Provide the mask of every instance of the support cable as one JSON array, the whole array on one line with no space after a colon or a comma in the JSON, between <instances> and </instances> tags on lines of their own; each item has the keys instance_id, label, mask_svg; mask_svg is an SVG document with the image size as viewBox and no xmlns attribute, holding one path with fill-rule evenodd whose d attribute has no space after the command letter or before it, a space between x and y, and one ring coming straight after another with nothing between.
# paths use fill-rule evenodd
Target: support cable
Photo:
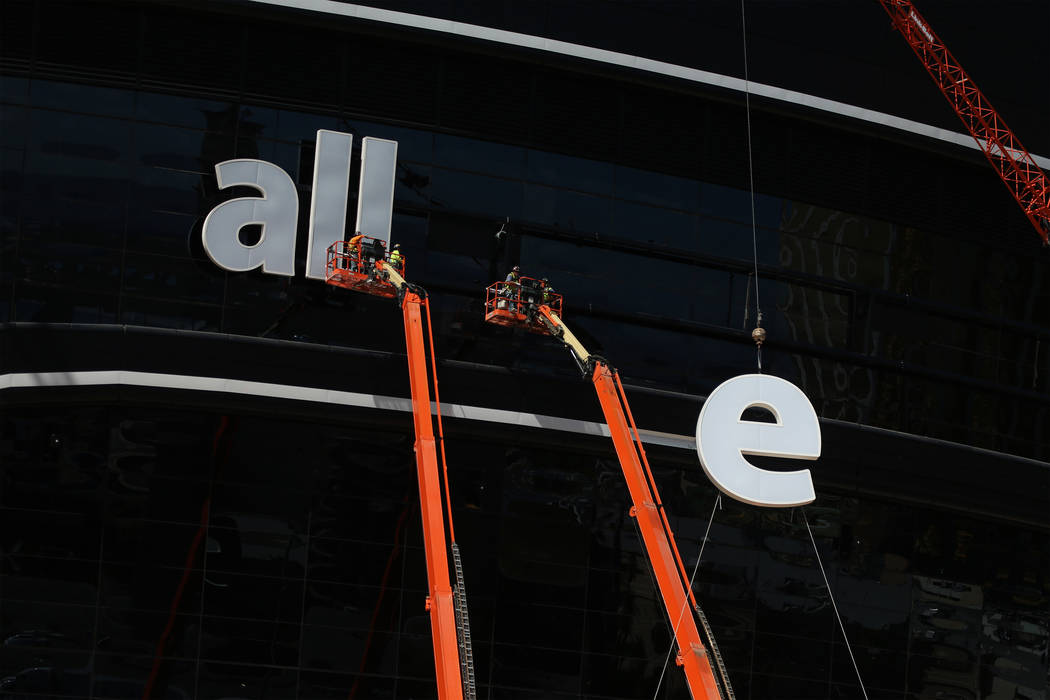
<instances>
[{"instance_id":1,"label":"support cable","mask_svg":"<svg viewBox=\"0 0 1050 700\"><path fill-rule=\"evenodd\" d=\"M719 492L713 505L712 509L693 571L688 583L688 589L692 598L692 585L698 572L704 549L708 540L709 535L716 509L720 509L721 505L721 495ZM675 624L671 642L663 664L656 688L653 696L653 700L657 698L667 669L670 658L675 646L675 635L687 608L683 607Z\"/></svg>"},{"instance_id":2,"label":"support cable","mask_svg":"<svg viewBox=\"0 0 1050 700\"><path fill-rule=\"evenodd\" d=\"M816 543L804 508L800 508L816 557L819 568L828 591L835 615L844 638L864 699L868 700L868 698L859 669L856 661L838 609L834 596L824 569Z\"/></svg>"},{"instance_id":3,"label":"support cable","mask_svg":"<svg viewBox=\"0 0 1050 700\"><path fill-rule=\"evenodd\" d=\"M752 144L752 134L750 114L749 70L748 63L745 0L741 0L741 8L743 51L745 110L747 130L747 144L749 187L753 252L755 295L757 318L756 327L752 333L752 337L757 346L756 353L758 372L762 372L762 345L767 334L762 326L763 318L760 301L757 244L757 228L755 204L755 193L753 173Z\"/></svg>"}]
</instances>

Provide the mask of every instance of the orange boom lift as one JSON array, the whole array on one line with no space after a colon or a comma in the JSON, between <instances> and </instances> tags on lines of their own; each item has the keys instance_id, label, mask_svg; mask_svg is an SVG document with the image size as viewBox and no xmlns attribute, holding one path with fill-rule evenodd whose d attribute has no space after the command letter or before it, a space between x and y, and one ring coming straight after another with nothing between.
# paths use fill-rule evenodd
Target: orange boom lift
<instances>
[{"instance_id":1,"label":"orange boom lift","mask_svg":"<svg viewBox=\"0 0 1050 700\"><path fill-rule=\"evenodd\" d=\"M372 238L366 237L360 245L353 246L345 241L335 242L327 251L326 282L333 285L399 301L403 314L416 441L415 447L429 590L426 607L430 614L439 700L476 700L476 691L463 570L452 521L431 328L429 306L425 290L404 280L404 259L394 264ZM437 421L437 439L435 435L427 361L429 356L432 374ZM452 553L456 582L455 589L450 586L448 551ZM439 474L438 449L440 443L441 469ZM450 544L446 545L446 519ZM426 315L426 333L422 325Z\"/></svg>"},{"instance_id":2,"label":"orange boom lift","mask_svg":"<svg viewBox=\"0 0 1050 700\"><path fill-rule=\"evenodd\" d=\"M522 277L519 282L497 282L486 289L485 321L499 325L526 328L530 331L555 337L568 347L584 375L590 378L596 390L633 503L630 514L636 521L678 648L676 662L683 669L692 700L730 700L734 697L725 668L704 615L694 596L639 435L617 372L605 359L588 352L562 320L562 296L542 290L538 280ZM705 631L707 646L702 642L697 622Z\"/></svg>"}]
</instances>

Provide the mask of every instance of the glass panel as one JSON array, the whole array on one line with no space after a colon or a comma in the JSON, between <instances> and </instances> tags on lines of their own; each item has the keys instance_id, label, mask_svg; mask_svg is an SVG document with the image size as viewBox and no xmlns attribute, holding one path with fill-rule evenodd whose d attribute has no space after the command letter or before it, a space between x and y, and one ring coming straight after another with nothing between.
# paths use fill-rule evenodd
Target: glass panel
<instances>
[{"instance_id":1,"label":"glass panel","mask_svg":"<svg viewBox=\"0 0 1050 700\"><path fill-rule=\"evenodd\" d=\"M29 245L46 249L58 248L66 242L79 244L78 249L98 250L99 264L114 266L120 264L113 249L119 249L124 239L125 223L124 208L103 200L99 202L74 200L63 197L49 197L41 195L27 197L21 201L23 214L22 227L23 240ZM72 254L59 250L55 251L61 258ZM126 183L120 183L120 190L126 191ZM103 253L102 248L109 249L108 253Z\"/></svg>"},{"instance_id":2,"label":"glass panel","mask_svg":"<svg viewBox=\"0 0 1050 700\"><path fill-rule=\"evenodd\" d=\"M207 129L211 127L211 115L225 113L234 107L229 103L182 96L167 95L144 91L139 93L136 105L136 117L138 121L187 127L195 129Z\"/></svg>"},{"instance_id":3,"label":"glass panel","mask_svg":"<svg viewBox=\"0 0 1050 700\"><path fill-rule=\"evenodd\" d=\"M136 94L134 91L81 84L39 80L32 80L30 86L30 98L33 106L64 110L69 109L70 105L76 105L88 112L126 118L131 118L135 111Z\"/></svg>"},{"instance_id":4,"label":"glass panel","mask_svg":"<svg viewBox=\"0 0 1050 700\"><path fill-rule=\"evenodd\" d=\"M316 138L316 133L319 128L352 133L353 129L348 129L346 124L340 122L338 118L326 115L319 115L287 110L278 110L277 116L276 139L297 144L304 141L313 142ZM355 133L355 145L359 145L358 140Z\"/></svg>"},{"instance_id":5,"label":"glass panel","mask_svg":"<svg viewBox=\"0 0 1050 700\"><path fill-rule=\"evenodd\" d=\"M354 134L356 147L360 147L361 139L368 137L372 137L398 141L398 150L397 154L398 162L404 161L425 164L433 162L434 134L427 131L394 126L382 123L341 120L336 130Z\"/></svg>"},{"instance_id":6,"label":"glass panel","mask_svg":"<svg viewBox=\"0 0 1050 700\"><path fill-rule=\"evenodd\" d=\"M693 251L699 250L701 246L697 231L700 223L698 217L681 212L615 200L613 204L612 226L609 230L610 234L647 246L658 246Z\"/></svg>"},{"instance_id":7,"label":"glass panel","mask_svg":"<svg viewBox=\"0 0 1050 700\"><path fill-rule=\"evenodd\" d=\"M222 273L205 268L193 260L129 253L125 259L123 286L125 292L142 295L172 299L180 299L217 304L221 303L223 299L224 282Z\"/></svg>"},{"instance_id":8,"label":"glass panel","mask_svg":"<svg viewBox=\"0 0 1050 700\"><path fill-rule=\"evenodd\" d=\"M136 124L135 129L135 139L139 163L151 168L163 168L202 173L213 173L213 163L204 162L203 148L210 137L202 131L149 124Z\"/></svg>"},{"instance_id":9,"label":"glass panel","mask_svg":"<svg viewBox=\"0 0 1050 700\"><path fill-rule=\"evenodd\" d=\"M120 319L122 323L188 330L220 331L221 308L178 302L163 301L152 298L147 299L128 295L124 295L121 300L121 310Z\"/></svg>"},{"instance_id":10,"label":"glass panel","mask_svg":"<svg viewBox=\"0 0 1050 700\"><path fill-rule=\"evenodd\" d=\"M488 173L504 178L520 179L524 173L526 150L522 148L473 139L437 134L434 138L434 160L436 165L452 168Z\"/></svg>"},{"instance_id":11,"label":"glass panel","mask_svg":"<svg viewBox=\"0 0 1050 700\"><path fill-rule=\"evenodd\" d=\"M239 105L238 137L251 139L264 138L272 139L277 137L277 126L279 110L253 105Z\"/></svg>"},{"instance_id":12,"label":"glass panel","mask_svg":"<svg viewBox=\"0 0 1050 700\"><path fill-rule=\"evenodd\" d=\"M25 146L28 134L29 123L28 119L29 109L5 104L0 110L0 146L7 148L21 148ZM5 162L5 170L7 166Z\"/></svg>"},{"instance_id":13,"label":"glass panel","mask_svg":"<svg viewBox=\"0 0 1050 700\"><path fill-rule=\"evenodd\" d=\"M700 196L701 184L696 180L620 166L616 166L616 182L615 195L620 198L673 209L694 212L700 210Z\"/></svg>"},{"instance_id":14,"label":"glass panel","mask_svg":"<svg viewBox=\"0 0 1050 700\"><path fill-rule=\"evenodd\" d=\"M754 263L755 241L757 239L758 261L760 265L779 265L779 235L775 230L759 228L754 232L754 239L749 225L716 218L700 217L699 222L699 250L704 253L720 257L745 261L750 264Z\"/></svg>"},{"instance_id":15,"label":"glass panel","mask_svg":"<svg viewBox=\"0 0 1050 700\"><path fill-rule=\"evenodd\" d=\"M748 191L704 182L701 187L701 213L717 218L735 221L751 225L751 196ZM754 203L755 224L759 227L776 229L781 225L783 200L779 198L755 192Z\"/></svg>"},{"instance_id":16,"label":"glass panel","mask_svg":"<svg viewBox=\"0 0 1050 700\"><path fill-rule=\"evenodd\" d=\"M525 275L548 277L555 290L564 295L567 308L578 307L617 313L638 313L660 318L693 320L724 326L727 317L730 287L730 273L691 265L530 237L521 240L521 265Z\"/></svg>"},{"instance_id":17,"label":"glass panel","mask_svg":"<svg viewBox=\"0 0 1050 700\"><path fill-rule=\"evenodd\" d=\"M214 176L165 167L140 167L135 169L132 187L132 194L137 206L152 209L183 214L206 214L203 193L207 181L209 190L214 187ZM258 190L249 190L246 196L258 196Z\"/></svg>"},{"instance_id":18,"label":"glass panel","mask_svg":"<svg viewBox=\"0 0 1050 700\"><path fill-rule=\"evenodd\" d=\"M184 257L192 255L197 255L203 270L219 273L204 256L200 242L200 233L203 217L192 212L186 213L153 209L143 209L132 205L128 211L127 241L126 246L129 251L135 251ZM179 178L185 186L185 178Z\"/></svg>"},{"instance_id":19,"label":"glass panel","mask_svg":"<svg viewBox=\"0 0 1050 700\"><path fill-rule=\"evenodd\" d=\"M522 184L518 181L506 180L437 168L432 168L431 173L431 185L430 189L432 204L440 210L456 212L469 212L475 215L488 215L497 221L509 216L513 219L520 218L522 209Z\"/></svg>"},{"instance_id":20,"label":"glass panel","mask_svg":"<svg viewBox=\"0 0 1050 700\"><path fill-rule=\"evenodd\" d=\"M25 78L21 78L7 75L0 75L0 97L5 103L20 104L28 104L29 100L29 80Z\"/></svg>"},{"instance_id":21,"label":"glass panel","mask_svg":"<svg viewBox=\"0 0 1050 700\"><path fill-rule=\"evenodd\" d=\"M70 174L69 167L74 166L78 174L89 175L96 168L104 167L103 163L128 163L131 150L132 123L124 120L34 109L29 114L32 126L27 145L34 173L54 175Z\"/></svg>"},{"instance_id":22,"label":"glass panel","mask_svg":"<svg viewBox=\"0 0 1050 700\"><path fill-rule=\"evenodd\" d=\"M614 166L610 163L573 157L537 150L528 150L527 155L527 163L526 178L532 182L563 187L573 190L590 192L605 195L612 195L614 187Z\"/></svg>"},{"instance_id":23,"label":"glass panel","mask_svg":"<svg viewBox=\"0 0 1050 700\"><path fill-rule=\"evenodd\" d=\"M117 296L113 294L87 293L82 292L72 293L70 289L19 282L15 286L15 316L13 320L58 323L112 323L116 321L117 307Z\"/></svg>"},{"instance_id":24,"label":"glass panel","mask_svg":"<svg viewBox=\"0 0 1050 700\"><path fill-rule=\"evenodd\" d=\"M528 184L525 187L523 218L527 221L548 225L573 231L596 232L609 230L612 200L583 193Z\"/></svg>"}]
</instances>

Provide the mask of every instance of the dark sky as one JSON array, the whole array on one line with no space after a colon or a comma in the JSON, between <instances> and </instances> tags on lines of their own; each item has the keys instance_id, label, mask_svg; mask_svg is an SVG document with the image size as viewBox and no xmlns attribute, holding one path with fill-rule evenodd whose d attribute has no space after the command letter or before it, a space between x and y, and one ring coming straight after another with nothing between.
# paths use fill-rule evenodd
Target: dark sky
<instances>
[{"instance_id":1,"label":"dark sky","mask_svg":"<svg viewBox=\"0 0 1050 700\"><path fill-rule=\"evenodd\" d=\"M877 0L746 0L750 79L757 81L873 109L961 132L964 127L903 38L891 27L889 17ZM732 0L359 0L360 4L434 16L578 43L741 77L744 66L740 1ZM917 0L916 6L1011 128L1030 151L1050 158L1050 0Z\"/></svg>"}]
</instances>

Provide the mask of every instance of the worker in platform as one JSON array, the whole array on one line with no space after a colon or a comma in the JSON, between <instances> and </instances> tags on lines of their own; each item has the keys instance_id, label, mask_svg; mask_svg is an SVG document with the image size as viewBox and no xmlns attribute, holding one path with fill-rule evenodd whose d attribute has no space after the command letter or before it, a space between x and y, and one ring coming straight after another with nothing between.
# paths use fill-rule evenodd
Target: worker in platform
<instances>
[{"instance_id":1,"label":"worker in platform","mask_svg":"<svg viewBox=\"0 0 1050 700\"><path fill-rule=\"evenodd\" d=\"M505 283L501 291L502 296L509 300L516 299L520 293L520 267L516 265L512 269L507 275L505 279ZM505 308L509 302L504 302L500 308ZM517 306L516 301L513 305Z\"/></svg>"},{"instance_id":2,"label":"worker in platform","mask_svg":"<svg viewBox=\"0 0 1050 700\"><path fill-rule=\"evenodd\" d=\"M376 274L376 267L375 262L378 260L384 260L386 256L385 242L376 238L369 241L365 250L365 255L367 259L367 269L370 279L374 279Z\"/></svg>"},{"instance_id":3,"label":"worker in platform","mask_svg":"<svg viewBox=\"0 0 1050 700\"><path fill-rule=\"evenodd\" d=\"M521 282L520 288L522 299L527 305L535 305L541 297L542 290L540 281L535 279L526 279Z\"/></svg>"},{"instance_id":4,"label":"worker in platform","mask_svg":"<svg viewBox=\"0 0 1050 700\"><path fill-rule=\"evenodd\" d=\"M366 237L362 234L358 233L350 239L348 245L348 252L351 256L350 270L357 271L359 268L359 264L362 259L362 240Z\"/></svg>"},{"instance_id":5,"label":"worker in platform","mask_svg":"<svg viewBox=\"0 0 1050 700\"><path fill-rule=\"evenodd\" d=\"M542 303L546 305L550 304L554 297L554 289L550 284L548 278L543 278L540 283L542 296Z\"/></svg>"},{"instance_id":6,"label":"worker in platform","mask_svg":"<svg viewBox=\"0 0 1050 700\"><path fill-rule=\"evenodd\" d=\"M402 269L403 257L400 248L400 244L395 243L392 248L389 258L389 262L392 267L400 273Z\"/></svg>"}]
</instances>

